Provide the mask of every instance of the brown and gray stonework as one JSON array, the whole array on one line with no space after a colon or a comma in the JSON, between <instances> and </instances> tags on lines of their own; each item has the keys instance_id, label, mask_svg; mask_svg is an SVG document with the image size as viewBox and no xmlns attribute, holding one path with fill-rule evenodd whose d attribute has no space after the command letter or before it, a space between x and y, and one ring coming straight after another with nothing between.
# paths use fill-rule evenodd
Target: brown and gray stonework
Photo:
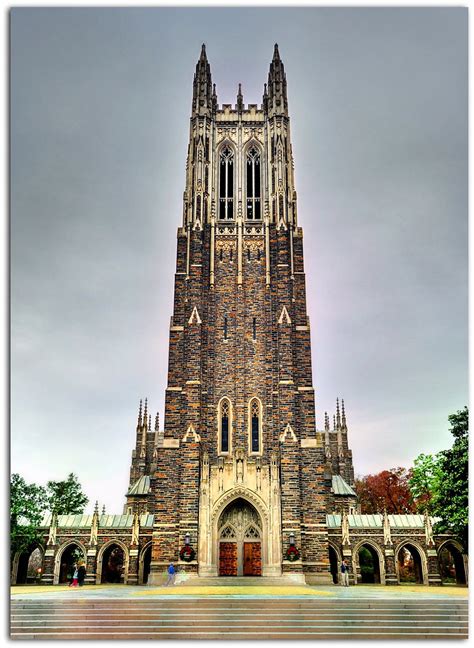
<instances>
[{"instance_id":1,"label":"brown and gray stonework","mask_svg":"<svg viewBox=\"0 0 474 648\"><path fill-rule=\"evenodd\" d=\"M276 576L288 574L311 583L331 583L334 561L347 557L357 572L358 544L369 539L381 561L380 573L385 584L397 582L395 557L408 539L422 552L423 579L430 584L438 584L436 552L443 540L437 537L429 547L423 542L424 527L418 519L406 530L393 518L392 544L386 545L380 525L365 527L353 490L354 474L344 403L337 402L332 428L325 413L324 430L317 431L311 360L311 330L307 313L302 228L297 225L297 204L284 67L276 45L261 106L244 104L240 90L235 106L218 104L204 47L197 65L194 82L182 224L178 229L173 311L170 324L168 376L163 430L148 410L148 402L140 403L128 490L122 516L79 516L72 527L61 517L53 531L45 529L43 583L58 582L60 555L70 543L76 541L87 560L89 582L102 582L102 557L107 547L116 542L126 557L123 579L130 583L144 582L145 551L150 571L147 583L158 583L170 561L178 562L187 535L196 557L185 564L186 570L202 576L218 576L226 555L237 575L245 572L244 557L260 575ZM290 561L285 556L292 542L299 552L298 560ZM224 426L228 426L228 445L224 442Z\"/></svg>"}]
</instances>

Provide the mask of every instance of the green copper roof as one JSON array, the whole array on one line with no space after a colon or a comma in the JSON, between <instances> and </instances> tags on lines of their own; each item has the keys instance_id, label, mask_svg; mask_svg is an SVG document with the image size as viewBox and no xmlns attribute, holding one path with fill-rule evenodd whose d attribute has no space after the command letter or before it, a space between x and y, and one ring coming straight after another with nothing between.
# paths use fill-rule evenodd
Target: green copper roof
<instances>
[{"instance_id":1,"label":"green copper roof","mask_svg":"<svg viewBox=\"0 0 474 648\"><path fill-rule=\"evenodd\" d=\"M360 514L358 515L348 515L349 528L383 528L383 515L379 514ZM424 516L417 514L404 514L402 515L388 515L388 517L391 528L424 528ZM337 514L330 514L326 516L328 528L336 528L341 526L341 515ZM438 518L431 518L433 524Z\"/></svg>"},{"instance_id":2,"label":"green copper roof","mask_svg":"<svg viewBox=\"0 0 474 648\"><path fill-rule=\"evenodd\" d=\"M133 515L121 514L122 515L112 514L99 515L99 529L122 528L131 528L133 523ZM58 528L91 528L93 515L89 514L78 514L76 515L58 515ZM140 524L141 528L152 528L154 516L147 513L140 515ZM49 528L51 524L52 513L46 513L43 518L39 526L41 528Z\"/></svg>"},{"instance_id":3,"label":"green copper roof","mask_svg":"<svg viewBox=\"0 0 474 648\"><path fill-rule=\"evenodd\" d=\"M141 476L130 489L127 494L128 496L133 495L148 495L150 488L150 476Z\"/></svg>"},{"instance_id":4,"label":"green copper roof","mask_svg":"<svg viewBox=\"0 0 474 648\"><path fill-rule=\"evenodd\" d=\"M339 475L332 475L332 490L335 495L347 495L356 497L357 496L355 492L349 484Z\"/></svg>"}]
</instances>

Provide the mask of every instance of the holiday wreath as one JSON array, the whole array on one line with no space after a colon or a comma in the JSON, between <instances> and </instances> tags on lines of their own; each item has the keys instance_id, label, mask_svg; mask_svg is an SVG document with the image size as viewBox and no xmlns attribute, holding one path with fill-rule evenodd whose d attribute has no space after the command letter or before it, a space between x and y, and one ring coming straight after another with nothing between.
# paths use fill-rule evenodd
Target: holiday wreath
<instances>
[{"instance_id":1,"label":"holiday wreath","mask_svg":"<svg viewBox=\"0 0 474 648\"><path fill-rule=\"evenodd\" d=\"M195 558L195 550L189 545L185 545L181 550L179 555L181 560L186 562L190 562L194 560Z\"/></svg>"},{"instance_id":2,"label":"holiday wreath","mask_svg":"<svg viewBox=\"0 0 474 648\"><path fill-rule=\"evenodd\" d=\"M300 554L298 550L294 545L290 545L287 550L285 556L286 560L288 560L292 562L297 560L300 558Z\"/></svg>"}]
</instances>

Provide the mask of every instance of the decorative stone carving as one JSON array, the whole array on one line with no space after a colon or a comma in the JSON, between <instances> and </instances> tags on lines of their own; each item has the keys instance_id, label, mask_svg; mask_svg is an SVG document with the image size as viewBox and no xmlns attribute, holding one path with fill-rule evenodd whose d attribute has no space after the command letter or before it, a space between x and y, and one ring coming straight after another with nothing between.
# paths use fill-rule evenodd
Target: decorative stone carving
<instances>
[{"instance_id":1,"label":"decorative stone carving","mask_svg":"<svg viewBox=\"0 0 474 648\"><path fill-rule=\"evenodd\" d=\"M434 545L433 530L430 517L429 516L427 511L425 511L424 518L425 533L426 543L428 547L433 547Z\"/></svg>"},{"instance_id":2,"label":"decorative stone carving","mask_svg":"<svg viewBox=\"0 0 474 648\"><path fill-rule=\"evenodd\" d=\"M52 546L56 545L57 523L57 513L53 511L49 532L49 536L47 542L47 546Z\"/></svg>"},{"instance_id":3,"label":"decorative stone carving","mask_svg":"<svg viewBox=\"0 0 474 648\"><path fill-rule=\"evenodd\" d=\"M199 434L195 431L194 426L190 424L182 440L184 442L183 443L189 440L189 441L196 442L200 442L201 438Z\"/></svg>"},{"instance_id":4,"label":"decorative stone carving","mask_svg":"<svg viewBox=\"0 0 474 648\"><path fill-rule=\"evenodd\" d=\"M293 429L290 424L291 423L288 423L285 429L280 435L279 439L282 443L286 441L294 442L298 441L295 433Z\"/></svg>"},{"instance_id":5,"label":"decorative stone carving","mask_svg":"<svg viewBox=\"0 0 474 648\"><path fill-rule=\"evenodd\" d=\"M343 545L350 545L349 528L349 523L348 516L346 511L343 511L342 516L341 524L342 542Z\"/></svg>"},{"instance_id":6,"label":"decorative stone carving","mask_svg":"<svg viewBox=\"0 0 474 648\"><path fill-rule=\"evenodd\" d=\"M386 509L384 511L383 520L384 545L388 546L392 545L390 523Z\"/></svg>"},{"instance_id":7,"label":"decorative stone carving","mask_svg":"<svg viewBox=\"0 0 474 648\"><path fill-rule=\"evenodd\" d=\"M131 545L138 545L139 543L139 537L140 529L139 516L138 512L135 512L132 525L132 534Z\"/></svg>"}]
</instances>

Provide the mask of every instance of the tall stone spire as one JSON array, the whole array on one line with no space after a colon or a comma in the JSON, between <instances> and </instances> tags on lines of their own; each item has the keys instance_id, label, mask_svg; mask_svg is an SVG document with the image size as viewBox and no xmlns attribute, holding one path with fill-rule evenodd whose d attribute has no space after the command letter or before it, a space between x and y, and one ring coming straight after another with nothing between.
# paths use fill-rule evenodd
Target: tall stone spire
<instances>
[{"instance_id":1,"label":"tall stone spire","mask_svg":"<svg viewBox=\"0 0 474 648\"><path fill-rule=\"evenodd\" d=\"M196 71L194 76L193 89L193 95L192 110L193 116L198 115L211 115L213 104L213 89L209 62L207 58L205 45L203 43L200 57L196 66Z\"/></svg>"},{"instance_id":2,"label":"tall stone spire","mask_svg":"<svg viewBox=\"0 0 474 648\"><path fill-rule=\"evenodd\" d=\"M347 431L347 428L345 410L344 399L342 399L341 404L341 426L344 431Z\"/></svg>"},{"instance_id":3,"label":"tall stone spire","mask_svg":"<svg viewBox=\"0 0 474 648\"><path fill-rule=\"evenodd\" d=\"M137 431L141 428L142 424L142 401L140 398L139 409L137 424Z\"/></svg>"},{"instance_id":4,"label":"tall stone spire","mask_svg":"<svg viewBox=\"0 0 474 648\"><path fill-rule=\"evenodd\" d=\"M275 45L273 58L270 67L268 78L268 108L269 116L280 115L288 115L287 89L286 76L284 70L284 66L280 58L279 52L277 43Z\"/></svg>"},{"instance_id":5,"label":"tall stone spire","mask_svg":"<svg viewBox=\"0 0 474 648\"><path fill-rule=\"evenodd\" d=\"M336 419L337 429L340 429L341 427L340 409L339 406L339 400L337 397L336 402Z\"/></svg>"}]
</instances>

